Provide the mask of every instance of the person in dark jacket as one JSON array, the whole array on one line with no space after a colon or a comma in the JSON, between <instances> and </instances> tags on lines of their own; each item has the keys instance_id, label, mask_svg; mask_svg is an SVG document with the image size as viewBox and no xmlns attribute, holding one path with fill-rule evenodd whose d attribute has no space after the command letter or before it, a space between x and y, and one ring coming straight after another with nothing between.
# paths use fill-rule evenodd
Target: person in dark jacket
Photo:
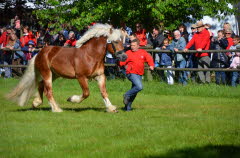
<instances>
[{"instance_id":1,"label":"person in dark jacket","mask_svg":"<svg viewBox=\"0 0 240 158\"><path fill-rule=\"evenodd\" d=\"M228 58L226 54L227 53L221 52L217 52L219 53L213 53L212 58L211 67L216 68L225 68L229 67ZM228 41L224 36L224 32L223 30L219 30L217 39L214 39L213 43L215 48L215 50L219 50L226 49L228 45ZM219 83L226 84L226 75L224 71L216 71L215 74L216 84L220 85L218 84L221 84Z\"/></svg>"},{"instance_id":2,"label":"person in dark jacket","mask_svg":"<svg viewBox=\"0 0 240 158\"><path fill-rule=\"evenodd\" d=\"M163 46L163 42L165 38L163 34L162 34L158 28L159 27L154 27L153 29L153 33L151 34L149 34L148 41L148 45L149 43L152 47L153 46L154 49L159 48Z\"/></svg>"}]
</instances>

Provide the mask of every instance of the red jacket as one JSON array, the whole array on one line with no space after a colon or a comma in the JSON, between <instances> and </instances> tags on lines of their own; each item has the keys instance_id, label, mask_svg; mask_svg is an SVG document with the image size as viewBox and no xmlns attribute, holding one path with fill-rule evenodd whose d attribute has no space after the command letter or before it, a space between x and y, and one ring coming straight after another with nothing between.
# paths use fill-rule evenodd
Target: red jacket
<instances>
[{"instance_id":1,"label":"red jacket","mask_svg":"<svg viewBox=\"0 0 240 158\"><path fill-rule=\"evenodd\" d=\"M136 35L140 42L140 44L138 45L142 46L146 46L147 44L146 31L147 30L143 29L134 33L136 34Z\"/></svg>"},{"instance_id":2,"label":"red jacket","mask_svg":"<svg viewBox=\"0 0 240 158\"><path fill-rule=\"evenodd\" d=\"M8 36L6 31L4 32L3 33L0 37L0 46L2 43L4 48L7 44L9 39L9 36Z\"/></svg>"},{"instance_id":3,"label":"red jacket","mask_svg":"<svg viewBox=\"0 0 240 158\"><path fill-rule=\"evenodd\" d=\"M75 47L77 40L75 39L70 39L66 41L65 44L67 44L67 45Z\"/></svg>"},{"instance_id":4,"label":"red jacket","mask_svg":"<svg viewBox=\"0 0 240 158\"><path fill-rule=\"evenodd\" d=\"M195 33L193 37L188 43L185 48L189 49L192 45L194 45L196 50L200 48L203 50L209 50L210 44L210 34L208 30L206 29L203 30L203 31ZM209 54L206 52L202 53L195 53L195 56L198 57L208 56Z\"/></svg>"},{"instance_id":5,"label":"red jacket","mask_svg":"<svg viewBox=\"0 0 240 158\"><path fill-rule=\"evenodd\" d=\"M31 40L34 41L34 45L36 46L36 39L34 35L30 32L30 33L27 34L29 35L25 35L20 38L21 46L22 47L27 46L29 41Z\"/></svg>"},{"instance_id":6,"label":"red jacket","mask_svg":"<svg viewBox=\"0 0 240 158\"><path fill-rule=\"evenodd\" d=\"M229 50L230 48L234 43L233 42L233 38L229 37L231 38L227 38L228 42L228 45L226 49Z\"/></svg>"},{"instance_id":7,"label":"red jacket","mask_svg":"<svg viewBox=\"0 0 240 158\"><path fill-rule=\"evenodd\" d=\"M132 50L128 50L126 53L128 57L126 61L124 62L119 62L120 67L121 66L125 66L127 75L128 74L132 73L134 74L143 75L144 73L144 63L147 62L149 66L154 66L153 58L152 57L149 53L142 49L137 50L139 51L133 52Z\"/></svg>"}]
</instances>

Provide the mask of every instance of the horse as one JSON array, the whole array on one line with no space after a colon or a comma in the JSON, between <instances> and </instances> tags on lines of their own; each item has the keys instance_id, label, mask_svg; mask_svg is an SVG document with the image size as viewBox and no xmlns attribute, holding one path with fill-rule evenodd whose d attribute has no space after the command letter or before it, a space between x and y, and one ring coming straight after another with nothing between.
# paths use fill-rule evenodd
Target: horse
<instances>
[{"instance_id":1,"label":"horse","mask_svg":"<svg viewBox=\"0 0 240 158\"><path fill-rule=\"evenodd\" d=\"M69 79L77 79L82 89L82 95L74 95L68 98L67 101L75 103L80 103L90 95L89 91L88 82L89 79L95 79L98 83L101 94L106 107L106 112L117 112L117 108L110 102L106 88L106 78L104 72L104 60L106 52L107 51L113 54L119 61L125 61L127 57L124 51L121 30L112 28L109 24L94 24L76 43L76 47L72 47L46 46L35 56L31 60L23 76L16 87L7 95L7 98L18 103L19 106L24 106L30 98L31 96L35 96L32 103L33 108L36 108L43 103L43 93L44 93L51 107L52 112L61 112L63 111L56 102L53 95L52 86L52 82L58 78L61 77Z\"/></svg>"}]
</instances>

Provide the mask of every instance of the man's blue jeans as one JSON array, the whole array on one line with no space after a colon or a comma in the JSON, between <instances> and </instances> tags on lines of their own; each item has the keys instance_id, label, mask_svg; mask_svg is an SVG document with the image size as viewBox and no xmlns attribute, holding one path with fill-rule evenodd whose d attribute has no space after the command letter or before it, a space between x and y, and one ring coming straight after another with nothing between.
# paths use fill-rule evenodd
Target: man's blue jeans
<instances>
[{"instance_id":1,"label":"man's blue jeans","mask_svg":"<svg viewBox=\"0 0 240 158\"><path fill-rule=\"evenodd\" d=\"M179 80L178 78L179 82L180 83L184 85L188 84L187 83L187 76L186 71L179 71ZM183 61L177 61L176 63L176 67L179 68L186 68L186 60L181 60Z\"/></svg>"},{"instance_id":2,"label":"man's blue jeans","mask_svg":"<svg viewBox=\"0 0 240 158\"><path fill-rule=\"evenodd\" d=\"M232 72L232 78L231 85L234 87L236 87L237 83L236 85L237 80L240 76L239 72Z\"/></svg>"},{"instance_id":3,"label":"man's blue jeans","mask_svg":"<svg viewBox=\"0 0 240 158\"><path fill-rule=\"evenodd\" d=\"M127 78L132 82L132 88L128 91L125 93L124 97L127 97L128 99L128 103L129 104L125 105L125 109L127 110L131 110L131 107L132 103L134 100L138 92L140 92L143 88L142 81L142 77L141 75L133 74L127 74Z\"/></svg>"},{"instance_id":4,"label":"man's blue jeans","mask_svg":"<svg viewBox=\"0 0 240 158\"><path fill-rule=\"evenodd\" d=\"M222 71L217 71L216 70L215 75L216 84L221 84L219 83L226 84L226 73Z\"/></svg>"}]
</instances>

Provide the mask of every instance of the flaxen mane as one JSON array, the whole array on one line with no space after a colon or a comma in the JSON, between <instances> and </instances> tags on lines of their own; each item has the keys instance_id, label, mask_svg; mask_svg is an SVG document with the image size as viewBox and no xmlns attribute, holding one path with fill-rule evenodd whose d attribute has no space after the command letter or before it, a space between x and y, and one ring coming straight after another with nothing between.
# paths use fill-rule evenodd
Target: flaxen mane
<instances>
[{"instance_id":1,"label":"flaxen mane","mask_svg":"<svg viewBox=\"0 0 240 158\"><path fill-rule=\"evenodd\" d=\"M121 40L122 35L120 30L118 29L114 29L109 25L107 24L96 24L90 28L77 42L76 45L77 48L81 47L82 45L90 39L94 37L98 37L103 36L107 37L109 41L112 41ZM112 28L112 31L109 30L111 30Z\"/></svg>"}]
</instances>

